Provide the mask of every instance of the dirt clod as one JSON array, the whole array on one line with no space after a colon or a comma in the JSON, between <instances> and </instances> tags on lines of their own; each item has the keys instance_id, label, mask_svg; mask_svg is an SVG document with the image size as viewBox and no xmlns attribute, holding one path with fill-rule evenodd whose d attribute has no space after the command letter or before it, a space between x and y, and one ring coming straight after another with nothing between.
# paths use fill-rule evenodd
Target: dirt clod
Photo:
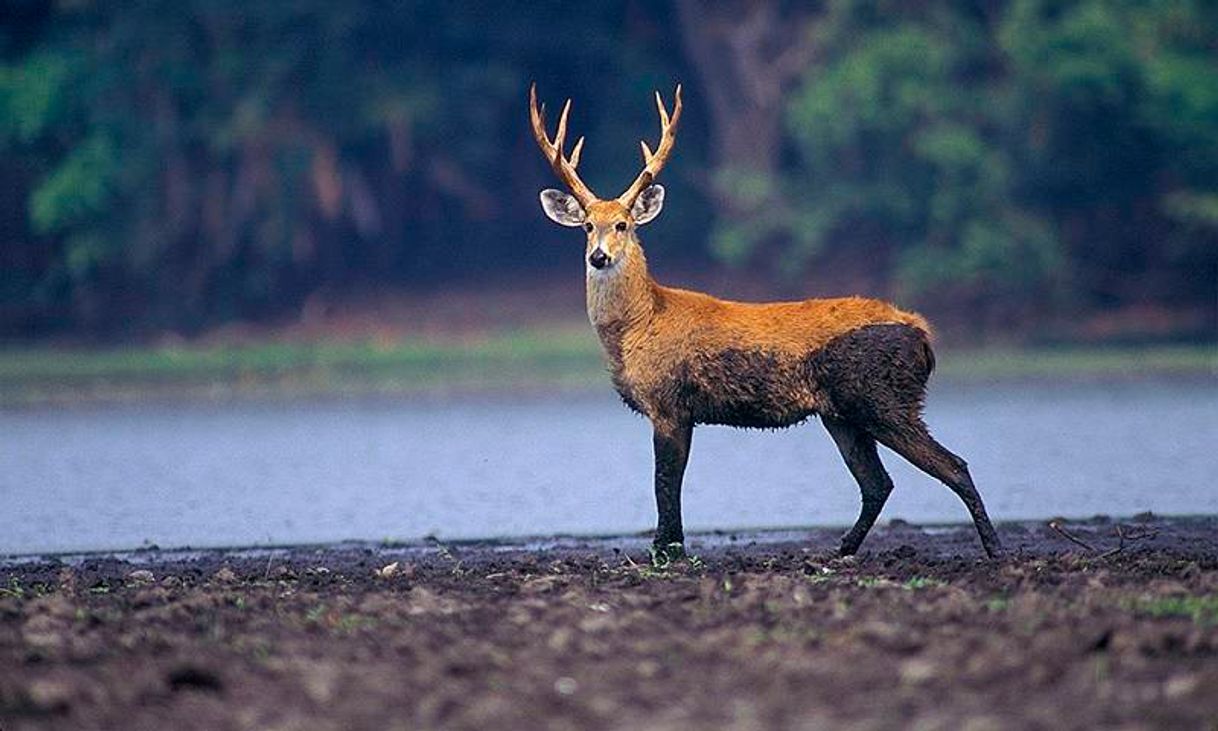
<instances>
[{"instance_id":1,"label":"dirt clod","mask_svg":"<svg viewBox=\"0 0 1218 731\"><path fill-rule=\"evenodd\" d=\"M207 669L191 665L184 665L171 670L167 676L168 684L172 691L194 690L214 692L219 692L223 690L224 685L219 676L215 673Z\"/></svg>"}]
</instances>

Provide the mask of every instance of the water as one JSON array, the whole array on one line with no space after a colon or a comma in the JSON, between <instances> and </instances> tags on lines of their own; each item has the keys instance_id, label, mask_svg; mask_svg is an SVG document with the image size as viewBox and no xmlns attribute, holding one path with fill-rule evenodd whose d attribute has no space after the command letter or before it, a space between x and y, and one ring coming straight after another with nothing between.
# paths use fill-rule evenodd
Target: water
<instances>
[{"instance_id":1,"label":"water","mask_svg":"<svg viewBox=\"0 0 1218 731\"><path fill-rule=\"evenodd\" d=\"M607 394L546 399L504 398L436 403L393 401L116 406L0 412L0 553L133 548L148 542L167 548L390 539L499 537L564 533L593 534L642 531L654 525L649 426ZM1211 383L1137 383L1077 385L944 385L931 394L927 419L939 440L965 458L995 520L1156 512L1166 514L1218 513L1218 389ZM703 427L696 430L684 496L686 524L689 529L850 524L857 515L858 491L822 427L815 421L780 433ZM954 495L889 452L881 453L898 486L881 517L923 522L967 521L967 513Z\"/></svg>"}]
</instances>

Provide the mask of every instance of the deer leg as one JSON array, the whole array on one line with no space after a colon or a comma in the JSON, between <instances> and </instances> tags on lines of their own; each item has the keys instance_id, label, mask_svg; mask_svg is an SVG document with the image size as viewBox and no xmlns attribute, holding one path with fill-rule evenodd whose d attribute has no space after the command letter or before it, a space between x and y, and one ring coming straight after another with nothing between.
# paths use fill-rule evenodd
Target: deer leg
<instances>
[{"instance_id":1,"label":"deer leg","mask_svg":"<svg viewBox=\"0 0 1218 731\"><path fill-rule=\"evenodd\" d=\"M960 498L969 511L987 556L994 559L1002 550L1001 543L992 525L980 496L973 482L965 461L941 445L931 436L923 423L919 420L902 428L878 430L876 436L882 444L891 448L919 469L944 483Z\"/></svg>"},{"instance_id":2,"label":"deer leg","mask_svg":"<svg viewBox=\"0 0 1218 731\"><path fill-rule=\"evenodd\" d=\"M859 486L861 492L862 504L860 515L853 527L842 537L839 553L844 556L855 554L879 515L893 488L893 484L878 455L874 437L844 421L830 417L823 417L822 422L836 444L846 464Z\"/></svg>"},{"instance_id":3,"label":"deer leg","mask_svg":"<svg viewBox=\"0 0 1218 731\"><path fill-rule=\"evenodd\" d=\"M681 487L690 449L693 427L691 423L666 424L655 422L653 441L655 457L655 493L658 516L658 522L653 545L657 552L672 558L679 558L683 553L684 538L681 515Z\"/></svg>"}]
</instances>

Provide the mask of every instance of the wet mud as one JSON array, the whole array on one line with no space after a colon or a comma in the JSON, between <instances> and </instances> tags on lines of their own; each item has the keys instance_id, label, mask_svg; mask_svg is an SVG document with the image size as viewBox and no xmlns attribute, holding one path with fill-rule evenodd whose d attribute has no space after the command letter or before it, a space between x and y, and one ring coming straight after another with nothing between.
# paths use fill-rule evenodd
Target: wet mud
<instances>
[{"instance_id":1,"label":"wet mud","mask_svg":"<svg viewBox=\"0 0 1218 731\"><path fill-rule=\"evenodd\" d=\"M876 528L857 558L839 559L832 552L840 531L803 530L691 536L691 559L658 568L647 559L647 537L396 546L351 544L271 550L145 552L0 559L0 729L627 729L764 728L785 729L1218 728L1218 518L1143 517L999 525L1007 556L986 561L971 527L926 528L900 523Z\"/></svg>"}]
</instances>

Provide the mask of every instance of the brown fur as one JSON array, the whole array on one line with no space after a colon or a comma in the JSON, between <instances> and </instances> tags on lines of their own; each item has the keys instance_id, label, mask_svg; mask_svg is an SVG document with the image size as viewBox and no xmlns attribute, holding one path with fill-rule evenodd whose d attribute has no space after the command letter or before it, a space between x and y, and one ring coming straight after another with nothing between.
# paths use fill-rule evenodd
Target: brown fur
<instances>
[{"instance_id":1,"label":"brown fur","mask_svg":"<svg viewBox=\"0 0 1218 731\"><path fill-rule=\"evenodd\" d=\"M659 285L648 275L644 253L634 237L625 235L611 246L616 272L590 272L588 279L588 312L608 357L614 384L628 405L653 420L754 427L784 427L797 423L822 410L827 395L810 368L809 359L835 338L868 325L889 324L904 325L929 340L929 327L923 318L880 301L855 297L758 304L721 300L705 294ZM597 229L589 235L590 249L603 242Z\"/></svg>"},{"instance_id":2,"label":"brown fur","mask_svg":"<svg viewBox=\"0 0 1218 731\"><path fill-rule=\"evenodd\" d=\"M563 112L555 142L549 142L531 95L534 134L558 175L572 186L578 205L558 191L542 192L543 209L559 224L583 227L587 234L587 311L607 356L615 388L628 406L649 418L654 428L655 492L658 515L655 545L665 553L682 551L681 488L695 424L715 424L759 428L783 428L819 414L861 489L862 507L858 520L842 540L841 553L854 554L879 514L893 486L875 448L881 442L954 490L968 508L987 554L994 556L1001 546L963 460L938 444L930 435L921 416L926 384L934 365L929 325L922 317L877 300L855 297L771 303L741 303L661 285L651 278L636 232L637 222L653 219L663 204L663 188L645 189L670 153L680 107L679 92L671 126L660 104L663 139L660 147L626 195L613 200L599 200L574 175L578 152L568 161L561 156L567 109Z\"/></svg>"},{"instance_id":3,"label":"brown fur","mask_svg":"<svg viewBox=\"0 0 1218 731\"><path fill-rule=\"evenodd\" d=\"M860 518L842 541L842 553L855 553L878 515L893 486L874 449L878 440L957 491L973 516L986 551L993 556L1000 546L963 461L930 438L921 417L926 384L934 366L930 327L922 317L877 300L854 297L771 303L741 303L658 284L650 275L630 214L617 201L597 201L588 207L587 253L598 248L610 256L611 266L605 270L587 269L587 310L607 356L615 388L629 407L650 418L655 428L656 496L660 517L655 543L664 550L681 543L680 490L694 424L716 424L755 428L783 428L820 414L859 485L864 500Z\"/></svg>"}]
</instances>

